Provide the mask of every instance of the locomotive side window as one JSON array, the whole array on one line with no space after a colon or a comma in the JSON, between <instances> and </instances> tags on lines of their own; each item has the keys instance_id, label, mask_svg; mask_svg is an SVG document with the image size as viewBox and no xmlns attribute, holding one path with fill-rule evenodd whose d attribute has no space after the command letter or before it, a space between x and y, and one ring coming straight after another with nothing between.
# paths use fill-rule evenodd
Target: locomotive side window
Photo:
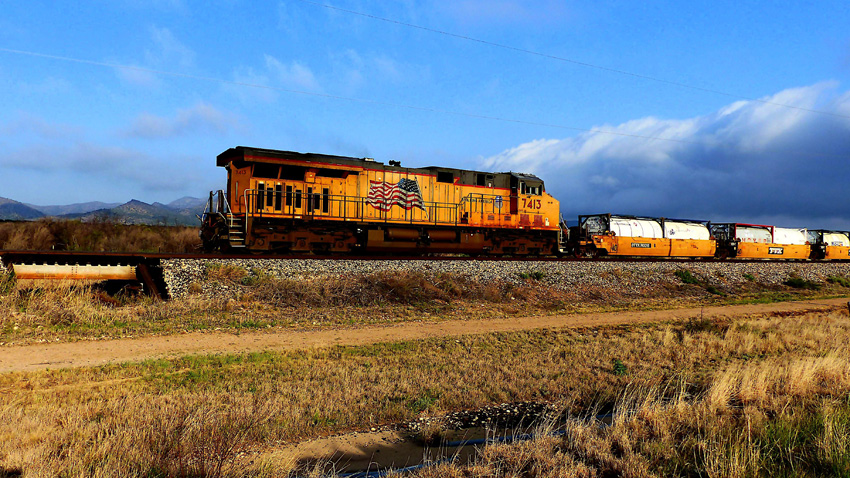
<instances>
[{"instance_id":1,"label":"locomotive side window","mask_svg":"<svg viewBox=\"0 0 850 478\"><path fill-rule=\"evenodd\" d=\"M313 211L313 188L308 188L307 191L307 212L309 213Z\"/></svg>"},{"instance_id":2,"label":"locomotive side window","mask_svg":"<svg viewBox=\"0 0 850 478\"><path fill-rule=\"evenodd\" d=\"M263 182L259 182L257 188L257 195L255 199L255 207L257 211L262 210L264 205L265 191L265 185Z\"/></svg>"},{"instance_id":3,"label":"locomotive side window","mask_svg":"<svg viewBox=\"0 0 850 478\"><path fill-rule=\"evenodd\" d=\"M293 187L291 186L286 186L286 201L285 203L287 207L291 207L292 206L293 198Z\"/></svg>"},{"instance_id":4,"label":"locomotive side window","mask_svg":"<svg viewBox=\"0 0 850 478\"><path fill-rule=\"evenodd\" d=\"M295 193L295 208L299 210L302 206L302 193L300 190L296 190Z\"/></svg>"},{"instance_id":5,"label":"locomotive side window","mask_svg":"<svg viewBox=\"0 0 850 478\"><path fill-rule=\"evenodd\" d=\"M487 184L487 179L485 174L478 173L477 175L476 173L476 185L479 186L486 186Z\"/></svg>"},{"instance_id":6,"label":"locomotive side window","mask_svg":"<svg viewBox=\"0 0 850 478\"><path fill-rule=\"evenodd\" d=\"M266 207L270 207L269 208L273 207L274 201L274 192L271 184L267 187L266 192Z\"/></svg>"},{"instance_id":7,"label":"locomotive side window","mask_svg":"<svg viewBox=\"0 0 850 478\"><path fill-rule=\"evenodd\" d=\"M454 182L454 174L451 172L438 172L437 175L437 182L453 184Z\"/></svg>"},{"instance_id":8,"label":"locomotive side window","mask_svg":"<svg viewBox=\"0 0 850 478\"><path fill-rule=\"evenodd\" d=\"M322 198L322 212L325 213L329 213L329 188L325 188L323 189Z\"/></svg>"},{"instance_id":9,"label":"locomotive side window","mask_svg":"<svg viewBox=\"0 0 850 478\"><path fill-rule=\"evenodd\" d=\"M313 195L313 208L314 210L318 210L320 209L321 195L317 193Z\"/></svg>"},{"instance_id":10,"label":"locomotive side window","mask_svg":"<svg viewBox=\"0 0 850 478\"><path fill-rule=\"evenodd\" d=\"M282 185L280 184L276 184L275 187L275 200L274 209L280 211L282 208Z\"/></svg>"}]
</instances>

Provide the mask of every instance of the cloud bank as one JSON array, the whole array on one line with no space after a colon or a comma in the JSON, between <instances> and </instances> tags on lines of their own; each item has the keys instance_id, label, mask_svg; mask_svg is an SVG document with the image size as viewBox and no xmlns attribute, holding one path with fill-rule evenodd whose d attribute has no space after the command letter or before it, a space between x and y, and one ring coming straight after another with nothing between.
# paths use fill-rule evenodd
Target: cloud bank
<instances>
[{"instance_id":1,"label":"cloud bank","mask_svg":"<svg viewBox=\"0 0 850 478\"><path fill-rule=\"evenodd\" d=\"M575 215L602 212L756 222L765 220L786 223L781 225L815 227L850 227L850 200L847 193L850 182L850 92L840 92L837 83L827 82L805 87L788 89L757 101L738 101L708 115L685 119L640 118L618 125L600 125L589 132L565 139L539 139L525 143L483 160L484 169L534 172L546 181L548 191L560 199L562 214L569 220ZM819 110L825 113L813 113L805 109Z\"/></svg>"},{"instance_id":2,"label":"cloud bank","mask_svg":"<svg viewBox=\"0 0 850 478\"><path fill-rule=\"evenodd\" d=\"M127 200L131 198L161 200L188 195L199 196L222 184L222 172L210 166L210 154L203 152L196 146L188 148L183 143L170 146L174 138L197 134L201 137L224 137L236 126L226 114L205 103L199 103L192 107L178 110L171 119L146 114L140 115L129 129L118 130L104 138L92 138L92 133L82 127L53 122L34 115L22 113L7 123L0 122L0 144L7 146L0 153L0 168L6 181L0 195L23 201L57 204L93 200Z\"/></svg>"}]
</instances>

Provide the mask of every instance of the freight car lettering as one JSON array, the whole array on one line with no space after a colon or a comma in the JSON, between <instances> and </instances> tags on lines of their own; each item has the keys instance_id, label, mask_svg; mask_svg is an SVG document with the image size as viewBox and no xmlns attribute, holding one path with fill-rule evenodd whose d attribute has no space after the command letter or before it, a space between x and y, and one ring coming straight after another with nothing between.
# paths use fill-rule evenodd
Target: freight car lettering
<instances>
[{"instance_id":1,"label":"freight car lettering","mask_svg":"<svg viewBox=\"0 0 850 478\"><path fill-rule=\"evenodd\" d=\"M653 244L649 243L631 243L631 247L634 248L651 248Z\"/></svg>"},{"instance_id":2,"label":"freight car lettering","mask_svg":"<svg viewBox=\"0 0 850 478\"><path fill-rule=\"evenodd\" d=\"M773 255L783 255L784 253L784 248L780 247L770 247L768 251L768 254Z\"/></svg>"}]
</instances>

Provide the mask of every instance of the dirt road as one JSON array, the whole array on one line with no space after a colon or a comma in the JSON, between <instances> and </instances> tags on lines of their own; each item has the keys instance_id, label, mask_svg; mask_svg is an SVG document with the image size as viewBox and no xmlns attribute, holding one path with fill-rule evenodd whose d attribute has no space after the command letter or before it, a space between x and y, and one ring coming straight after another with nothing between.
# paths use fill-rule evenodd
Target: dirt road
<instances>
[{"instance_id":1,"label":"dirt road","mask_svg":"<svg viewBox=\"0 0 850 478\"><path fill-rule=\"evenodd\" d=\"M235 333L225 332L190 333L170 336L18 346L0 347L0 372L24 371L91 366L194 354L235 353L271 350L289 350L341 345L364 345L376 343L426 338L550 328L593 327L600 326L668 321L698 317L739 316L751 314L797 311L821 311L847 308L847 298L806 301L649 311L597 313L481 320L457 320L438 322L409 322L396 325L307 331L277 330Z\"/></svg>"}]
</instances>

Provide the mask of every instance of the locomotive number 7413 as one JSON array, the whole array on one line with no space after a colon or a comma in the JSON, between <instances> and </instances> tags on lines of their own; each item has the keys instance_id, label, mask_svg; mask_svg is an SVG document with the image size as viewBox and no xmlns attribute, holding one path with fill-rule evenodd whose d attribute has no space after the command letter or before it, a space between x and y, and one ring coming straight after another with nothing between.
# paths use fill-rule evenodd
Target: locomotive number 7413
<instances>
[{"instance_id":1,"label":"locomotive number 7413","mask_svg":"<svg viewBox=\"0 0 850 478\"><path fill-rule=\"evenodd\" d=\"M541 200L539 199L532 199L522 198L523 204L523 208L532 209L541 209L542 205Z\"/></svg>"}]
</instances>

